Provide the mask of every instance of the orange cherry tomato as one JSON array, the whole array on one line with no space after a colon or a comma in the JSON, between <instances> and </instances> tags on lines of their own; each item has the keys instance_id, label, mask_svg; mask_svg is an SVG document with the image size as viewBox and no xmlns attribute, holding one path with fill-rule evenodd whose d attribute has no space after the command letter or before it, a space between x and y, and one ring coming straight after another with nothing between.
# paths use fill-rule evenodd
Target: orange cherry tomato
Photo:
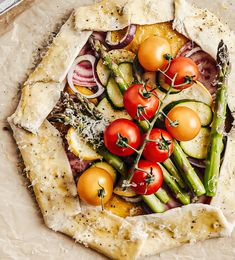
<instances>
[{"instance_id":1,"label":"orange cherry tomato","mask_svg":"<svg viewBox=\"0 0 235 260\"><path fill-rule=\"evenodd\" d=\"M165 123L167 131L177 140L182 141L187 141L191 140L197 136L200 130L201 126L200 118L199 117L197 113L191 109L187 107L181 106L177 106L170 110L171 111L167 114L167 118L165 119Z\"/></svg>"},{"instance_id":2,"label":"orange cherry tomato","mask_svg":"<svg viewBox=\"0 0 235 260\"><path fill-rule=\"evenodd\" d=\"M168 41L164 38L156 36L151 36L145 40L141 43L138 51L138 58L140 63L146 71L155 71L159 69L163 69L166 65L168 63L165 57L166 53L171 55L171 47Z\"/></svg>"},{"instance_id":3,"label":"orange cherry tomato","mask_svg":"<svg viewBox=\"0 0 235 260\"><path fill-rule=\"evenodd\" d=\"M113 181L111 176L106 170L96 167L92 167L83 172L83 173L80 177L77 184L77 188L79 196L82 200L91 205L96 206L101 205L101 197L99 197L99 192L103 189L104 194L103 201L104 205L107 201L109 201L112 195L113 189Z\"/></svg>"},{"instance_id":4,"label":"orange cherry tomato","mask_svg":"<svg viewBox=\"0 0 235 260\"><path fill-rule=\"evenodd\" d=\"M180 85L185 83L187 79L187 77L191 77L194 81L198 79L199 71L198 67L195 62L191 59L186 57L179 57L172 60L169 68L166 72L166 75L171 78L173 79L174 76L177 72L177 75L174 83L175 87L175 89L180 89L178 90L184 89L190 87L193 83L193 81L191 83L181 86L177 87L177 85ZM168 78L166 78L166 82L170 85L171 85L171 80Z\"/></svg>"}]
</instances>

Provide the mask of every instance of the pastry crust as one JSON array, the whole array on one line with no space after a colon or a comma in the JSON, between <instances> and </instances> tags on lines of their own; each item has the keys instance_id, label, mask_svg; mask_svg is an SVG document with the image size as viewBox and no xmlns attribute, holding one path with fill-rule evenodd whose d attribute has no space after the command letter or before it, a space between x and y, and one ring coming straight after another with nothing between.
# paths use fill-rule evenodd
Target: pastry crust
<instances>
[{"instance_id":1,"label":"pastry crust","mask_svg":"<svg viewBox=\"0 0 235 260\"><path fill-rule=\"evenodd\" d=\"M88 39L92 32L88 31L79 31L74 28L74 14L72 14L66 23L62 27L58 35L54 40L47 53L35 70L29 76L22 88L22 93L20 102L15 112L11 117L13 123L35 134L45 119L54 107L59 99L61 91L64 89L65 84L64 80L69 69L73 62Z\"/></svg>"},{"instance_id":2,"label":"pastry crust","mask_svg":"<svg viewBox=\"0 0 235 260\"><path fill-rule=\"evenodd\" d=\"M13 134L24 161L25 166L25 170L33 188L35 196L41 210L44 220L48 227L55 229L54 226L61 224L57 222L79 213L81 210L76 188L70 165L65 152L60 134L48 121L44 121L37 134L33 134L16 126L13 122L9 121L10 124L13 131Z\"/></svg>"},{"instance_id":3,"label":"pastry crust","mask_svg":"<svg viewBox=\"0 0 235 260\"><path fill-rule=\"evenodd\" d=\"M174 28L178 31L197 43L205 50L215 57L218 42L222 37L230 48L232 64L235 64L235 53L232 45L234 36L228 28L220 23L216 17L207 11L195 8L183 0L146 0L105 0L100 3L90 6L78 8L55 39L47 54L34 72L30 75L23 88L21 100L16 111L9 120L24 161L29 178L32 183L36 197L40 207L46 224L52 229L66 234L113 259L134 259L140 255L152 255L188 242L203 240L214 237L230 235L232 228L222 213L231 221L235 220L234 212L235 208L232 195L235 179L234 128L231 132L228 139L225 157L221 170L220 182L218 194L212 201L212 205L192 204L163 213L129 218L125 220L105 211L103 212L99 209L81 211L75 185L69 164L58 132L45 118L55 105L64 87L64 79L69 68L93 30L100 30L105 31L122 29L131 23L140 24L148 24L168 21L174 19ZM229 80L229 105L231 110L235 112L235 105L231 102L235 98L231 90L235 83L234 67ZM220 33L218 27L223 26ZM32 133L28 132L20 128L24 128ZM196 219L195 223L191 224Z\"/></svg>"},{"instance_id":4,"label":"pastry crust","mask_svg":"<svg viewBox=\"0 0 235 260\"><path fill-rule=\"evenodd\" d=\"M110 1L104 0L96 4L90 6L86 6L78 8L75 12L75 25L77 29L81 30L104 31L108 31L119 30L124 28L131 24L137 24L142 25L147 24L151 24L170 21L174 18L173 14L174 8L173 4L173 0L156 1L150 0L114 0Z\"/></svg>"},{"instance_id":5,"label":"pastry crust","mask_svg":"<svg viewBox=\"0 0 235 260\"><path fill-rule=\"evenodd\" d=\"M134 217L129 217L128 220L136 226L140 226L144 230L145 230L148 236L141 253L142 256L147 256L154 255L169 249L180 246L185 243L200 241L211 238L231 235L232 229L232 225L228 223L221 210L215 207L203 204L193 204L169 210L162 214L152 214Z\"/></svg>"}]
</instances>

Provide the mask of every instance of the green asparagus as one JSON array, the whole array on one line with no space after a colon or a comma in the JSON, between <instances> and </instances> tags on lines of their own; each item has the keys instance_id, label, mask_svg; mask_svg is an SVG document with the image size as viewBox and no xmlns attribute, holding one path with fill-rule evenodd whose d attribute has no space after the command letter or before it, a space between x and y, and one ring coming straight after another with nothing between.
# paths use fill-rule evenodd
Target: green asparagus
<instances>
[{"instance_id":1,"label":"green asparagus","mask_svg":"<svg viewBox=\"0 0 235 260\"><path fill-rule=\"evenodd\" d=\"M189 185L190 189L194 192L196 196L200 196L206 193L205 189L200 179L194 169L189 162L185 154L176 140L174 140L174 150L172 156L177 168L181 170L183 174L183 177L188 185Z\"/></svg>"},{"instance_id":2,"label":"green asparagus","mask_svg":"<svg viewBox=\"0 0 235 260\"><path fill-rule=\"evenodd\" d=\"M169 173L173 176L175 180L181 188L185 188L186 186L178 170L170 158L169 158L163 162L164 167L168 170Z\"/></svg>"},{"instance_id":3,"label":"green asparagus","mask_svg":"<svg viewBox=\"0 0 235 260\"><path fill-rule=\"evenodd\" d=\"M154 213L161 213L165 211L166 210L164 206L157 197L153 194L149 195L142 195L142 198L143 200Z\"/></svg>"},{"instance_id":4,"label":"green asparagus","mask_svg":"<svg viewBox=\"0 0 235 260\"><path fill-rule=\"evenodd\" d=\"M181 201L181 203L186 205L190 203L190 198L189 194L181 189L178 185L174 179L174 177L170 175L170 174L164 167L160 165L161 168L163 172L164 180L164 181L166 184L174 194L179 201Z\"/></svg>"},{"instance_id":5,"label":"green asparagus","mask_svg":"<svg viewBox=\"0 0 235 260\"><path fill-rule=\"evenodd\" d=\"M166 204L170 199L167 193L164 189L165 188L159 188L155 194L155 195L162 203Z\"/></svg>"},{"instance_id":6,"label":"green asparagus","mask_svg":"<svg viewBox=\"0 0 235 260\"><path fill-rule=\"evenodd\" d=\"M221 155L223 148L223 134L224 130L226 113L227 103L227 87L226 80L230 70L229 54L228 53L227 47L221 39L218 47L217 58L217 63L219 67L218 81L217 85L218 87L216 93L215 110L211 130L209 148L207 157L206 162L206 166L204 178L204 183L206 190L206 196L215 196L217 188L217 185L220 167Z\"/></svg>"},{"instance_id":7,"label":"green asparagus","mask_svg":"<svg viewBox=\"0 0 235 260\"><path fill-rule=\"evenodd\" d=\"M125 164L122 159L115 155L111 154L108 150L103 147L103 148L98 149L98 151L97 152L111 165L123 176L125 177L127 173L127 169Z\"/></svg>"},{"instance_id":8,"label":"green asparagus","mask_svg":"<svg viewBox=\"0 0 235 260\"><path fill-rule=\"evenodd\" d=\"M93 39L91 42L93 47L104 61L104 63L111 71L118 86L122 94L124 94L124 93L127 89L129 87L128 84L123 77L123 76L118 66L111 58L109 54L99 40Z\"/></svg>"}]
</instances>

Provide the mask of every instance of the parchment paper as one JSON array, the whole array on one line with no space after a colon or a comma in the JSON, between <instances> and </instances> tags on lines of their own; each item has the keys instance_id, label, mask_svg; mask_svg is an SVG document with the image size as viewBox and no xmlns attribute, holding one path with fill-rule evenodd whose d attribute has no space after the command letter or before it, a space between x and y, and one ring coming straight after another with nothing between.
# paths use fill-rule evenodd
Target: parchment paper
<instances>
[{"instance_id":1,"label":"parchment paper","mask_svg":"<svg viewBox=\"0 0 235 260\"><path fill-rule=\"evenodd\" d=\"M104 257L95 252L75 243L72 239L68 238L62 234L56 233L46 228L44 224L36 203L29 189L27 189L28 182L22 175L19 165L19 161L17 149L10 132L4 128L7 127L6 118L14 111L19 99L19 89L20 85L24 80L27 74L34 66L37 55L38 48L45 47L53 34L53 32L57 32L62 22L68 15L74 7L81 5L92 3L92 0L25 0L21 6L0 18L0 260L17 259L21 260L26 259L35 260L46 259L61 260L63 259L74 260L106 259ZM235 231L232 238L224 238L211 240L200 243L185 246L163 253L159 256L152 257L147 259L162 259L166 260L171 259L190 260L188 259L226 260L235 259ZM224 22L228 22L231 28L234 29L235 23L235 2L232 0L228 1L210 0L195 0L193 2L201 7L206 7L220 17Z\"/></svg>"}]
</instances>

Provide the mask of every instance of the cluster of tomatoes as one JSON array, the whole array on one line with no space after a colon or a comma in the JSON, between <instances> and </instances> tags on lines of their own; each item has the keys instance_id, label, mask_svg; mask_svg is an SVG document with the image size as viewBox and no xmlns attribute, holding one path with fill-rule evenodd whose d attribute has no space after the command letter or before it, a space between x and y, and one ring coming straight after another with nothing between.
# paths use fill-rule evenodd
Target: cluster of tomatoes
<instances>
[{"instance_id":1,"label":"cluster of tomatoes","mask_svg":"<svg viewBox=\"0 0 235 260\"><path fill-rule=\"evenodd\" d=\"M174 147L174 139L184 141L193 139L199 132L201 125L198 115L192 110L186 107L181 106L172 108L165 117L165 129L153 128L148 135L142 133L139 127L132 120L124 119L119 119L112 122L106 129L104 133L104 142L107 149L113 154L122 157L140 153L139 148L145 143L138 165L129 171L133 172L131 180L132 189L138 194L143 194L147 195L155 193L162 185L163 181L163 173L159 163L164 161L172 154ZM140 46L138 53L139 62L146 71L164 71L166 83L171 85L174 77L174 87L180 90L191 86L194 80L198 79L198 67L191 59L183 57L171 59L171 47L167 40L156 36L152 36L144 41ZM134 84L127 89L123 97L124 106L127 112L134 120L151 122L151 120L156 114L160 108L161 102L153 89L146 84ZM101 198L104 204L111 198L113 189L114 182L106 170L93 167L83 173L78 182L78 190L80 198L92 205L100 205ZM83 187L90 187L88 189Z\"/></svg>"},{"instance_id":2,"label":"cluster of tomatoes","mask_svg":"<svg viewBox=\"0 0 235 260\"><path fill-rule=\"evenodd\" d=\"M104 136L105 147L112 153L116 155L125 157L139 152L138 150L141 146L146 138L147 140L142 155L142 159L140 160L131 180L132 187L137 194L151 194L156 192L161 186L163 182L163 174L161 168L158 163L165 161L172 154L174 147L173 138L182 141L192 140L199 132L201 125L198 115L192 110L186 107L175 107L166 115L165 122L165 130L158 128L153 128L147 137L145 133L142 136L140 129L133 121L126 119L120 119L116 120L109 125L105 131ZM146 71L163 71L166 76L166 81L170 86L174 77L174 88L182 89L190 87L194 80L198 79L198 66L189 58L179 57L172 60L170 44L163 38L153 36L144 41L140 46L138 53L138 58L140 63ZM148 121L152 119L157 112L160 106L160 101L157 95L148 85L138 84L134 84L128 88L123 97L124 106L129 115L134 119L140 121L144 120Z\"/></svg>"}]
</instances>

